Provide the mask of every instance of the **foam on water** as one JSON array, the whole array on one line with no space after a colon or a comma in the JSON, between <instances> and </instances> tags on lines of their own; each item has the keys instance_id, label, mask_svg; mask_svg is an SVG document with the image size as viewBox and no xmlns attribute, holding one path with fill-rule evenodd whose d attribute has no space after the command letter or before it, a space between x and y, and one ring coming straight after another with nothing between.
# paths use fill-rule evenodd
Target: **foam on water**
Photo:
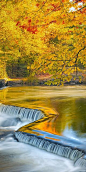
<instances>
[{"instance_id":1,"label":"foam on water","mask_svg":"<svg viewBox=\"0 0 86 172\"><path fill-rule=\"evenodd\" d=\"M0 171L3 172L15 172L13 171L20 172L45 172L57 172L58 169L58 172L65 172L70 171L68 172L73 172L78 169L77 167L75 168L72 163L72 162L64 158L59 157L53 154L45 152L44 150L41 150L29 145L25 144L19 142L19 143L14 139L12 135L8 135L8 137L4 140L0 142ZM3 156L3 161L2 159ZM6 165L6 170L5 168Z\"/></svg>"},{"instance_id":2,"label":"foam on water","mask_svg":"<svg viewBox=\"0 0 86 172\"><path fill-rule=\"evenodd\" d=\"M23 108L24 113L21 113L20 117L14 114L10 116L10 115L9 111L4 108L6 110L0 113L0 172L53 172L69 172L86 172L81 169L77 167L74 167L74 165L72 161L64 158L57 155L52 154L52 150L51 152L43 150L36 148L33 146L23 143L17 142L14 136L14 131L24 125L32 121L28 119L27 121L21 119L25 113L25 111ZM24 119L28 117L26 116L28 115L24 116ZM77 165L79 162L80 161L77 161ZM13 108L11 108L10 113L12 109ZM18 108L17 109L18 111ZM31 117L32 119L32 116ZM49 147L48 148L49 150Z\"/></svg>"},{"instance_id":3,"label":"foam on water","mask_svg":"<svg viewBox=\"0 0 86 172\"><path fill-rule=\"evenodd\" d=\"M12 129L11 128L15 130L16 130L22 126L23 126L39 119L45 116L44 115L41 111L40 111L36 109L31 109L19 107L6 105L0 104L0 127L3 127L7 129L7 128L10 129L8 128Z\"/></svg>"}]
</instances>

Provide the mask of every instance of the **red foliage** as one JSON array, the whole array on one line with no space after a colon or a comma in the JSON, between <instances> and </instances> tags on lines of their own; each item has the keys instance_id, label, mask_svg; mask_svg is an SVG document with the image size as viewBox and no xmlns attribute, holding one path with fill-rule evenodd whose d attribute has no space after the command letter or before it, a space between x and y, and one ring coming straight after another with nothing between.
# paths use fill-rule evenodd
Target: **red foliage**
<instances>
[{"instance_id":1,"label":"red foliage","mask_svg":"<svg viewBox=\"0 0 86 172\"><path fill-rule=\"evenodd\" d=\"M25 17L25 19L28 19L28 17Z\"/></svg>"},{"instance_id":2,"label":"red foliage","mask_svg":"<svg viewBox=\"0 0 86 172\"><path fill-rule=\"evenodd\" d=\"M70 33L73 31L68 31Z\"/></svg>"},{"instance_id":3,"label":"red foliage","mask_svg":"<svg viewBox=\"0 0 86 172\"><path fill-rule=\"evenodd\" d=\"M17 27L20 23L19 20L16 24Z\"/></svg>"},{"instance_id":4,"label":"red foliage","mask_svg":"<svg viewBox=\"0 0 86 172\"><path fill-rule=\"evenodd\" d=\"M53 9L53 11L57 11L58 4L51 4L53 7L52 11Z\"/></svg>"},{"instance_id":5,"label":"red foliage","mask_svg":"<svg viewBox=\"0 0 86 172\"><path fill-rule=\"evenodd\" d=\"M54 20L49 23L51 24L52 23L56 23L56 20Z\"/></svg>"},{"instance_id":6,"label":"red foliage","mask_svg":"<svg viewBox=\"0 0 86 172\"><path fill-rule=\"evenodd\" d=\"M36 23L40 22L38 21L40 20L36 20Z\"/></svg>"},{"instance_id":7,"label":"red foliage","mask_svg":"<svg viewBox=\"0 0 86 172\"><path fill-rule=\"evenodd\" d=\"M27 27L25 24L23 25L18 26L23 29L27 29Z\"/></svg>"},{"instance_id":8,"label":"red foliage","mask_svg":"<svg viewBox=\"0 0 86 172\"><path fill-rule=\"evenodd\" d=\"M28 20L29 26L31 23L31 19Z\"/></svg>"},{"instance_id":9,"label":"red foliage","mask_svg":"<svg viewBox=\"0 0 86 172\"><path fill-rule=\"evenodd\" d=\"M42 4L44 5L46 2L47 1L43 1Z\"/></svg>"},{"instance_id":10,"label":"red foliage","mask_svg":"<svg viewBox=\"0 0 86 172\"><path fill-rule=\"evenodd\" d=\"M51 11L49 10L51 9L47 9L47 12Z\"/></svg>"},{"instance_id":11,"label":"red foliage","mask_svg":"<svg viewBox=\"0 0 86 172\"><path fill-rule=\"evenodd\" d=\"M38 8L40 4L37 3L36 5Z\"/></svg>"},{"instance_id":12,"label":"red foliage","mask_svg":"<svg viewBox=\"0 0 86 172\"><path fill-rule=\"evenodd\" d=\"M62 23L63 24L65 24L64 19Z\"/></svg>"},{"instance_id":13,"label":"red foliage","mask_svg":"<svg viewBox=\"0 0 86 172\"><path fill-rule=\"evenodd\" d=\"M20 25L20 21L17 22L16 26L18 26L23 29L25 29L33 34L36 34L37 32L37 26L35 25L31 26L31 19L29 19L28 22L27 26L26 24ZM25 19L28 19L28 17L25 17ZM29 23L29 27L28 25Z\"/></svg>"},{"instance_id":14,"label":"red foliage","mask_svg":"<svg viewBox=\"0 0 86 172\"><path fill-rule=\"evenodd\" d=\"M61 10L61 7L60 7L56 10Z\"/></svg>"},{"instance_id":15,"label":"red foliage","mask_svg":"<svg viewBox=\"0 0 86 172\"><path fill-rule=\"evenodd\" d=\"M32 32L32 34L36 34L37 32L37 26L29 26L27 29L27 31Z\"/></svg>"},{"instance_id":16,"label":"red foliage","mask_svg":"<svg viewBox=\"0 0 86 172\"><path fill-rule=\"evenodd\" d=\"M83 8L82 10L83 11L81 12L86 14L86 8Z\"/></svg>"}]
</instances>

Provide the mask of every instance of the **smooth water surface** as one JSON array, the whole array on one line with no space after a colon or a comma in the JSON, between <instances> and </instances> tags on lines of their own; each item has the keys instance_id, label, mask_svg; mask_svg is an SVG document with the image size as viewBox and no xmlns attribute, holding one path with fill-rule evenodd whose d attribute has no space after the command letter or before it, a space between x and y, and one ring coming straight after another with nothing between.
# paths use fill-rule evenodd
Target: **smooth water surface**
<instances>
[{"instance_id":1,"label":"smooth water surface","mask_svg":"<svg viewBox=\"0 0 86 172\"><path fill-rule=\"evenodd\" d=\"M86 141L86 87L76 86L71 87L67 86L68 87L11 87L0 90L0 103L6 104L8 105L19 106L23 107L34 108L42 110L46 115L47 116L53 115L53 118L50 119L40 124L37 125L38 129L59 135L62 135L66 137L75 139L80 140L85 143ZM24 171L31 172L52 172L50 171L57 172L75 172L75 171L79 172L78 168L74 167L72 162L68 160L39 149L29 145L17 142L14 137L14 131L18 129L20 127L30 122L28 121L23 122L18 119L14 118L11 113L10 117L5 115L6 114L0 114L0 172L26 172Z\"/></svg>"}]
</instances>

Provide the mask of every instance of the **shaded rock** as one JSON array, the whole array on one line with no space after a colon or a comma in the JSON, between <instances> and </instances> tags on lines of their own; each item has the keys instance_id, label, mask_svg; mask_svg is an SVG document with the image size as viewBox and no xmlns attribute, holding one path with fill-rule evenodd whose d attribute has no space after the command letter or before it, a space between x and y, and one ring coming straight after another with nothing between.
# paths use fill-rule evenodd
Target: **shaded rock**
<instances>
[{"instance_id":1,"label":"shaded rock","mask_svg":"<svg viewBox=\"0 0 86 172\"><path fill-rule=\"evenodd\" d=\"M23 81L21 80L15 80L11 81L7 81L6 86L11 86L22 85L23 83Z\"/></svg>"},{"instance_id":2,"label":"shaded rock","mask_svg":"<svg viewBox=\"0 0 86 172\"><path fill-rule=\"evenodd\" d=\"M0 79L0 88L4 87L6 84L6 80L4 79Z\"/></svg>"}]
</instances>

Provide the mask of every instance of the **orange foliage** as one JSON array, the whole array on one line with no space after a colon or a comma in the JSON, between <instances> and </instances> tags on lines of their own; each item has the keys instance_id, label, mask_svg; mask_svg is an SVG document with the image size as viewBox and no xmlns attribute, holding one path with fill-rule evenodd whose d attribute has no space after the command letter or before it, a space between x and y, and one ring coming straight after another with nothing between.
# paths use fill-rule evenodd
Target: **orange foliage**
<instances>
[{"instance_id":1,"label":"orange foliage","mask_svg":"<svg viewBox=\"0 0 86 172\"><path fill-rule=\"evenodd\" d=\"M47 0L43 1L35 0L14 1L14 4L10 1L5 2L7 1L3 0L5 1L1 1L1 16L0 23L2 24L1 31L2 29L1 40L1 50L2 48L2 43L5 47L5 37L8 44L8 50L11 49L13 57L15 53L16 57L20 56L23 58L22 54L26 54L29 58L32 53L35 58L33 58L34 63L31 67L34 74L37 74L37 72L49 73L53 78L55 82L53 83L57 84L63 83L67 80L71 80L71 74L75 72L75 67L78 71L77 63L83 64L83 66L86 66L86 37L85 38L86 32L86 17L85 19L86 11L86 4L85 0L75 0L71 1L67 0L60 0L62 1L56 0ZM16 46L17 43L17 48Z\"/></svg>"}]
</instances>

